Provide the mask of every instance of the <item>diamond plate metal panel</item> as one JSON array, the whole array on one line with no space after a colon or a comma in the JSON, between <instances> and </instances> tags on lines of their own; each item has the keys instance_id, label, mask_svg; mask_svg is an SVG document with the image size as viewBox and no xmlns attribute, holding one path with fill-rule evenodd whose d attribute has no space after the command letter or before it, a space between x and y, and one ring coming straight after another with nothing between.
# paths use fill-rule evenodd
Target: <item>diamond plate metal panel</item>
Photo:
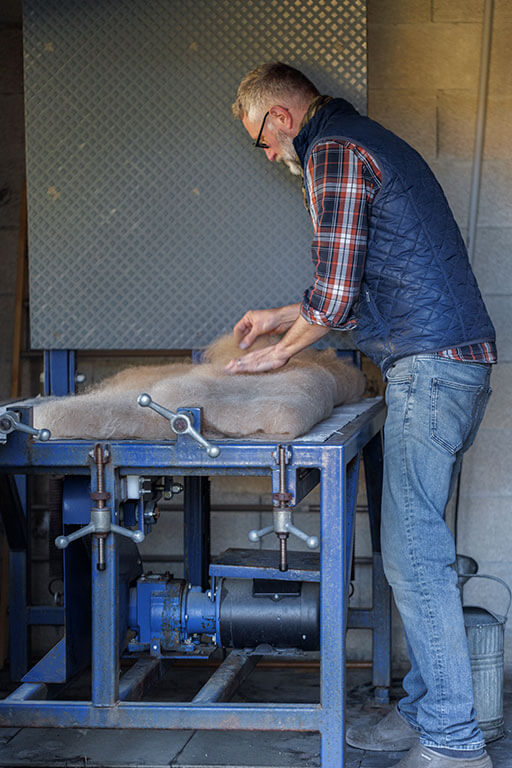
<instances>
[{"instance_id":1,"label":"diamond plate metal panel","mask_svg":"<svg viewBox=\"0 0 512 768\"><path fill-rule=\"evenodd\" d=\"M26 0L24 6L31 318L33 348L114 349L159 349L201 347L232 326L247 308L274 306L299 300L311 279L310 249L311 225L301 201L300 185L284 167L269 165L262 152L253 149L240 123L231 118L231 107L241 76L262 61L281 59L305 71L323 92L344 96L366 111L366 41L365 2L355 0L97 0L85 3L74 0Z\"/></svg>"}]
</instances>

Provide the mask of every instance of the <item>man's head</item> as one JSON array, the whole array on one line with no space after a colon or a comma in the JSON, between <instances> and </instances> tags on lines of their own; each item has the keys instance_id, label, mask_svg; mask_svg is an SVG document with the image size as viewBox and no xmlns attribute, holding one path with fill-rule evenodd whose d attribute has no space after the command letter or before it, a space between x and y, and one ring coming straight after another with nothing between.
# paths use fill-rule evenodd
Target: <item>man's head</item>
<instances>
[{"instance_id":1,"label":"man's head","mask_svg":"<svg viewBox=\"0 0 512 768\"><path fill-rule=\"evenodd\" d=\"M293 174L300 174L301 168L293 146L293 139L299 131L300 124L311 102L320 93L309 79L298 70L279 62L274 62L259 66L247 74L241 82L232 108L234 116L242 121L247 131L253 140L260 139L256 146L262 146L268 159L273 162L284 162Z\"/></svg>"}]
</instances>

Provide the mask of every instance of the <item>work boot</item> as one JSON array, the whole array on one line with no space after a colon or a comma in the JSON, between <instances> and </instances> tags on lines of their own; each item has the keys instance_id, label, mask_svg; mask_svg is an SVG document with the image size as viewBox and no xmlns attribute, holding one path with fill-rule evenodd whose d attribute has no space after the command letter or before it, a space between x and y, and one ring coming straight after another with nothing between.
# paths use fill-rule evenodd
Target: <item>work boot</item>
<instances>
[{"instance_id":1,"label":"work boot","mask_svg":"<svg viewBox=\"0 0 512 768\"><path fill-rule=\"evenodd\" d=\"M388 714L372 727L355 725L347 729L346 740L349 745L360 749L378 751L402 751L410 749L418 742L419 732L413 729L394 707Z\"/></svg>"},{"instance_id":2,"label":"work boot","mask_svg":"<svg viewBox=\"0 0 512 768\"><path fill-rule=\"evenodd\" d=\"M490 757L484 750L484 754L479 757L470 757L471 752L461 753L461 758L454 758L443 755L419 743L418 743L398 762L391 768L492 768L492 762Z\"/></svg>"}]
</instances>

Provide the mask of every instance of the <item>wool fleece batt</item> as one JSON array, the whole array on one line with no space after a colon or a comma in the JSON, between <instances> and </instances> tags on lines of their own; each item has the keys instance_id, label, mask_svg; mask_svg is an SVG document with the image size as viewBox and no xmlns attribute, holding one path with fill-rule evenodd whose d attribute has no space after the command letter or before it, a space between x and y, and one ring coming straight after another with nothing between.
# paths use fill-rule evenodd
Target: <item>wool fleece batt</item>
<instances>
[{"instance_id":1,"label":"wool fleece batt","mask_svg":"<svg viewBox=\"0 0 512 768\"><path fill-rule=\"evenodd\" d=\"M338 358L333 350L308 349L294 356L283 368L264 373L230 375L224 372L224 366L232 359L243 355L231 334L220 338L205 350L201 363L171 363L161 366L138 366L125 369L81 395L34 400L34 427L50 429L53 437L65 438L162 440L173 437L167 421L150 410L137 405L137 395L147 391L154 401L173 411L180 407L203 407L203 433L209 437L255 438L264 437L290 440L308 431L318 422L330 416L334 406L359 401L365 389L365 377L357 367ZM251 351L276 342L276 338L261 338L251 347Z\"/></svg>"}]
</instances>

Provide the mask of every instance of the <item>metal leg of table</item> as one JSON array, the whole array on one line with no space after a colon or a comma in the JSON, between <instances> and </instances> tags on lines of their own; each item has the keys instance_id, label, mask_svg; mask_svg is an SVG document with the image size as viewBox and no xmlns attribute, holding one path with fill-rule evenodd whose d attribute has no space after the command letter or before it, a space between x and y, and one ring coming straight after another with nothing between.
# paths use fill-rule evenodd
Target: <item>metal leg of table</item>
<instances>
[{"instance_id":1,"label":"metal leg of table","mask_svg":"<svg viewBox=\"0 0 512 768\"><path fill-rule=\"evenodd\" d=\"M372 583L373 603L371 620L373 635L373 684L375 688L375 699L380 703L387 703L389 699L389 690L391 683L391 591L384 574L382 563L380 536L383 456L382 445L382 433L378 432L363 449L368 506L373 555L373 568Z\"/></svg>"},{"instance_id":2,"label":"metal leg of table","mask_svg":"<svg viewBox=\"0 0 512 768\"><path fill-rule=\"evenodd\" d=\"M346 532L347 526L346 501L346 479L343 448L323 451L323 464L321 474L321 535L322 539L321 558L321 704L322 708L321 751L321 765L330 768L342 768L344 762L345 714L345 655L347 572Z\"/></svg>"}]
</instances>

